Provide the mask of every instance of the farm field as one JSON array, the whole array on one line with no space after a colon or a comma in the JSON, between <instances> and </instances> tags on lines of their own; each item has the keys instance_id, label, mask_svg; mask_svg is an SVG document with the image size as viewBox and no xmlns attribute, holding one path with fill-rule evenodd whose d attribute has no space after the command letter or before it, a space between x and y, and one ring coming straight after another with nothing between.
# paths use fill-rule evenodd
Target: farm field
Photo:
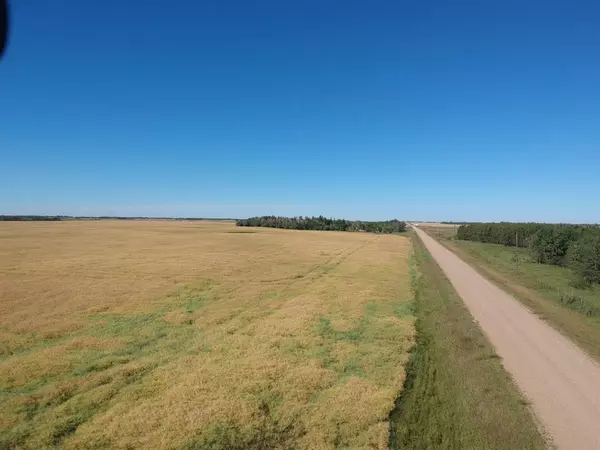
<instances>
[{"instance_id":1,"label":"farm field","mask_svg":"<svg viewBox=\"0 0 600 450\"><path fill-rule=\"evenodd\" d=\"M402 236L359 233L292 231L272 229L235 228L234 223L154 221L70 221L72 222L0 223L0 447L5 448L228 448L388 448L390 414L404 383L404 367L415 338L408 260L412 243Z\"/></svg>"}]
</instances>

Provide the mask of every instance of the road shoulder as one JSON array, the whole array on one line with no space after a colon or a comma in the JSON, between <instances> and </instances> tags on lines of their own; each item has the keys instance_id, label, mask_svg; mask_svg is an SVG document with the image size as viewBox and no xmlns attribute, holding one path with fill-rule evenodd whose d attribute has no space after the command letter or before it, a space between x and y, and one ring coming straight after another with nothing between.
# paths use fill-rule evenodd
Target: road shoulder
<instances>
[{"instance_id":1,"label":"road shoulder","mask_svg":"<svg viewBox=\"0 0 600 450\"><path fill-rule=\"evenodd\" d=\"M407 371L407 380L402 394L391 417L391 449L447 448L452 449L543 449L546 445L527 403L503 367L493 348L444 274L418 237L413 232L414 254L412 261L417 340Z\"/></svg>"},{"instance_id":2,"label":"road shoulder","mask_svg":"<svg viewBox=\"0 0 600 450\"><path fill-rule=\"evenodd\" d=\"M521 284L509 276L496 270L484 261L445 239L436 239L436 241L455 254L488 280L507 292L517 299L532 312L562 334L575 342L583 350L597 361L600 361L600 323L589 319L576 312L547 299L540 293Z\"/></svg>"}]
</instances>

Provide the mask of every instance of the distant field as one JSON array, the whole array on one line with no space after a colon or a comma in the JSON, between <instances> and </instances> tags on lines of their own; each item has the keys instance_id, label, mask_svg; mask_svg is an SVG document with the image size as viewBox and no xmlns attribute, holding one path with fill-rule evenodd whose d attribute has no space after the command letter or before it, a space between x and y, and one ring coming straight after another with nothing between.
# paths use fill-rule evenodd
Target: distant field
<instances>
[{"instance_id":1,"label":"distant field","mask_svg":"<svg viewBox=\"0 0 600 450\"><path fill-rule=\"evenodd\" d=\"M430 223L419 223L418 226L432 237L441 237L447 239L451 238L455 236L460 225L454 224Z\"/></svg>"},{"instance_id":2,"label":"distant field","mask_svg":"<svg viewBox=\"0 0 600 450\"><path fill-rule=\"evenodd\" d=\"M100 222L0 223L0 448L209 448L213 449L278 448L321 449L338 447L383 449L388 447L388 416L404 384L404 366L415 337L407 259L412 245L406 237L355 233L286 231L273 229L236 229L232 223L104 221Z\"/></svg>"}]
</instances>

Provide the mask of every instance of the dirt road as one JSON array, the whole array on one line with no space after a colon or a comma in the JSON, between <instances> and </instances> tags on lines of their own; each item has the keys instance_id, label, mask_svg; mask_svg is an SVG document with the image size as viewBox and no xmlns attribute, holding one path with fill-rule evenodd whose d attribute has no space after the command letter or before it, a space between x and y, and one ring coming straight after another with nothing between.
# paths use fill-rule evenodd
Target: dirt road
<instances>
[{"instance_id":1,"label":"dirt road","mask_svg":"<svg viewBox=\"0 0 600 450\"><path fill-rule=\"evenodd\" d=\"M483 330L501 358L505 367L530 402L537 417L558 449L600 449L600 366L574 344L532 313L511 296L484 278L458 257L419 229L415 228L428 250L438 263Z\"/></svg>"}]
</instances>

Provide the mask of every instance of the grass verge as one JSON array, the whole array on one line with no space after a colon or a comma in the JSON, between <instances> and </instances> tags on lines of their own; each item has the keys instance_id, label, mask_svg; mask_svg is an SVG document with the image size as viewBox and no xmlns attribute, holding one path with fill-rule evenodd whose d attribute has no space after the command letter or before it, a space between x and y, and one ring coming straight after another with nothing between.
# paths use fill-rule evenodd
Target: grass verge
<instances>
[{"instance_id":1,"label":"grass verge","mask_svg":"<svg viewBox=\"0 0 600 450\"><path fill-rule=\"evenodd\" d=\"M413 264L413 287L415 295L417 342L408 365L405 386L390 417L390 448L395 449L513 449L517 448L538 449L545 448L545 442L526 403L503 368L495 352L442 272L418 238L412 235L415 249Z\"/></svg>"},{"instance_id":2,"label":"grass verge","mask_svg":"<svg viewBox=\"0 0 600 450\"><path fill-rule=\"evenodd\" d=\"M542 318L546 320L563 334L569 337L594 358L600 361L600 287L580 288L573 286L573 276L569 268L535 263L531 259L527 249L507 247L501 245L464 241L451 241L440 239L439 241L495 284L510 293Z\"/></svg>"}]
</instances>

